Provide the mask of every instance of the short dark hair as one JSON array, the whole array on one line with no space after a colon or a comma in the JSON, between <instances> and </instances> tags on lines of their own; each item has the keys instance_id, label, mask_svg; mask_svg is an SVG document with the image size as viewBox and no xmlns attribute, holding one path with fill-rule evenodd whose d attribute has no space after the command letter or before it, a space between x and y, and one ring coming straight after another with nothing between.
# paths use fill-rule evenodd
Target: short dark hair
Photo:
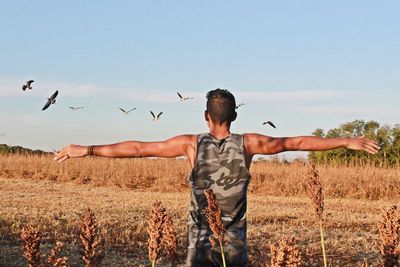
<instances>
[{"instance_id":1,"label":"short dark hair","mask_svg":"<svg viewBox=\"0 0 400 267\"><path fill-rule=\"evenodd\" d=\"M220 125L225 122L231 123L236 117L236 105L235 96L227 90L218 88L208 92L206 96L207 100L207 111L214 122L220 124Z\"/></svg>"}]
</instances>

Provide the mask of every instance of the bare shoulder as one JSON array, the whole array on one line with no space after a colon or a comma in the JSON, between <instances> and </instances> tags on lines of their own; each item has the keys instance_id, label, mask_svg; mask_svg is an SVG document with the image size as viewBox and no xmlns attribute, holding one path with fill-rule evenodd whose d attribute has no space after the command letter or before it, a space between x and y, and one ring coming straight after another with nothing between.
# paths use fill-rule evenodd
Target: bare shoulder
<instances>
[{"instance_id":1,"label":"bare shoulder","mask_svg":"<svg viewBox=\"0 0 400 267\"><path fill-rule=\"evenodd\" d=\"M186 134L182 135L176 136L166 141L172 143L173 143L172 147L174 147L179 146L175 149L182 149L185 155L189 161L191 167L193 168L195 159L197 144L197 136L199 135L191 134Z\"/></svg>"},{"instance_id":2,"label":"bare shoulder","mask_svg":"<svg viewBox=\"0 0 400 267\"><path fill-rule=\"evenodd\" d=\"M195 143L197 140L197 135L193 134L182 134L184 135L179 135L171 138L166 141L171 142L177 142L183 144L191 143Z\"/></svg>"},{"instance_id":3,"label":"bare shoulder","mask_svg":"<svg viewBox=\"0 0 400 267\"><path fill-rule=\"evenodd\" d=\"M261 142L265 142L272 139L273 138L269 136L256 133L244 133L243 136L244 144L247 145L251 145L258 144Z\"/></svg>"},{"instance_id":4,"label":"bare shoulder","mask_svg":"<svg viewBox=\"0 0 400 267\"><path fill-rule=\"evenodd\" d=\"M195 149L197 142L197 135L193 134L182 134L184 135L179 135L171 138L165 141L168 144L174 147L182 147L185 151L188 150Z\"/></svg>"},{"instance_id":5,"label":"bare shoulder","mask_svg":"<svg viewBox=\"0 0 400 267\"><path fill-rule=\"evenodd\" d=\"M244 146L247 154L251 156L257 154L265 154L267 149L269 146L268 144L275 138L272 138L272 137L256 133L244 133L243 136Z\"/></svg>"}]
</instances>

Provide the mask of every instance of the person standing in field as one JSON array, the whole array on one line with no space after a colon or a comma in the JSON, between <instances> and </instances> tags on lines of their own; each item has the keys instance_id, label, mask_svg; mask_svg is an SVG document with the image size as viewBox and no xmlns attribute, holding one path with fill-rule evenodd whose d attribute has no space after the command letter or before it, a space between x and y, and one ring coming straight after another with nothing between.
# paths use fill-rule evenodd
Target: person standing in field
<instances>
[{"instance_id":1,"label":"person standing in field","mask_svg":"<svg viewBox=\"0 0 400 267\"><path fill-rule=\"evenodd\" d=\"M237 118L235 97L227 90L217 89L207 93L207 106L204 116L209 129L209 133L180 135L164 141L154 142L128 141L114 144L90 146L70 145L64 148L56 154L54 159L59 162L72 158L82 157L90 155L119 158L158 157L170 158L182 156L186 157L192 169L189 178L191 189L191 197L188 222L188 252L186 266L222 266L219 246L212 247L208 238L213 235L208 225L206 216L202 212L207 204L204 194L205 189L210 188L214 191L218 204L222 211L222 220L226 230L224 247L227 266L248 266L246 227L247 189L250 179L249 169L254 155L268 155L275 154L285 151L318 151L334 149L343 147L355 150L362 150L375 155L379 148L376 142L363 137L349 138L323 138L312 136L282 137L277 138L254 133L236 134L230 132L230 125Z\"/></svg>"}]
</instances>

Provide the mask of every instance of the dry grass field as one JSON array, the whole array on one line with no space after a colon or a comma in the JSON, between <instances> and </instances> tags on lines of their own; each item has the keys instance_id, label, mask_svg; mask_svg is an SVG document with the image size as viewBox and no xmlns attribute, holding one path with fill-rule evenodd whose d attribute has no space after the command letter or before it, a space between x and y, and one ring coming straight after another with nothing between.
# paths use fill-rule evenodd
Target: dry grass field
<instances>
[{"instance_id":1,"label":"dry grass field","mask_svg":"<svg viewBox=\"0 0 400 267\"><path fill-rule=\"evenodd\" d=\"M22 242L18 235L25 224L34 224L44 234L42 250L47 253L58 239L66 244L65 255L69 257L71 266L82 266L79 251L79 215L84 208L90 207L95 213L99 222L100 236L104 240L105 256L102 266L137 266L141 264L148 266L147 247L146 218L154 201L161 200L173 217L178 237L178 257L180 264L184 263L185 256L187 211L189 195L187 180L189 168L184 160L86 158L78 160L70 160L63 164L54 163L50 156L2 155L0 159L0 266L27 266L21 252ZM381 209L400 202L400 168L382 169L367 166L359 167L340 167L318 166L325 194L325 236L329 266L378 266L380 259L379 248L380 240L377 224L381 217ZM270 261L269 244L278 242L283 236L295 236L297 244L302 250L305 266L321 266L322 262L318 227L311 203L304 190L303 182L305 170L304 163L280 164L263 161L254 163L251 170L252 178L249 189L248 214L248 229L249 255L252 266L267 266Z\"/></svg>"}]
</instances>

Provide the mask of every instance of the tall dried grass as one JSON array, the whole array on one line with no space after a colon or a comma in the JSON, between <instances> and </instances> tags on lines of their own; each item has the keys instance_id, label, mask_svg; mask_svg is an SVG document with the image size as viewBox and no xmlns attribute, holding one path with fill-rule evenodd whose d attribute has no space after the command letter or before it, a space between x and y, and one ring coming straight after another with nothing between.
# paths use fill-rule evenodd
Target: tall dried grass
<instances>
[{"instance_id":1,"label":"tall dried grass","mask_svg":"<svg viewBox=\"0 0 400 267\"><path fill-rule=\"evenodd\" d=\"M89 158L72 159L62 164L55 163L51 156L7 155L0 155L0 178L13 178L44 179L58 181L72 181L78 184L91 184L97 186L107 186L114 185L125 188L163 192L187 192L189 188L188 183L189 165L185 160L177 159L114 159L93 157ZM325 196L333 198L353 198L357 199L386 200L397 198L400 190L400 168L378 168L371 166L355 167L318 166L322 181ZM254 161L250 170L252 177L249 189L250 194L282 196L306 196L300 185L303 179L299 175L305 166L301 163L284 164L265 161Z\"/></svg>"},{"instance_id":2,"label":"tall dried grass","mask_svg":"<svg viewBox=\"0 0 400 267\"><path fill-rule=\"evenodd\" d=\"M378 224L378 228L380 233L382 244L381 242L380 250L382 258L382 266L386 267L393 266L400 266L400 230L400 217L397 213L397 206L395 205L390 207L383 213L382 217L382 221Z\"/></svg>"},{"instance_id":3,"label":"tall dried grass","mask_svg":"<svg viewBox=\"0 0 400 267\"><path fill-rule=\"evenodd\" d=\"M99 235L104 242L104 247L108 252L102 263L106 266L126 266L130 264L137 266L144 263L143 259L147 258L147 235L145 231L146 223L144 219L151 207L151 203L155 198L168 202L168 209L173 215L174 223L177 228L177 239L184 241L187 236L187 208L189 197L187 193L162 193L134 190L126 190L114 187L97 187L68 183L0 178L0 247L0 266L23 266L24 261L18 248L20 245L19 236L21 225L28 222L34 225L40 225L40 231L46 234L42 242L48 248L52 242L51 233L55 233L58 239L69 245L64 254L69 257L72 266L82 265L75 253L79 245L76 241L79 217L75 216L88 206L97 211L96 216L101 223ZM301 236L301 243L304 248L304 258L306 266L320 266L319 256L321 248L314 229L315 217L314 212L308 212L309 200L305 198L264 196L250 195L248 199L248 232L249 255L253 263L270 264L270 256L268 242L279 242L282 235L290 235ZM348 199L331 199L325 198L326 213L329 209L329 220L325 220L324 226L329 229L332 242L329 243L330 252L328 258L330 266L360 266L364 261L370 266L378 266L380 259L379 249L380 241L375 223L381 219L380 208L398 202L399 198L388 201L372 201ZM184 263L186 252L185 242L177 242L178 263Z\"/></svg>"},{"instance_id":4,"label":"tall dried grass","mask_svg":"<svg viewBox=\"0 0 400 267\"><path fill-rule=\"evenodd\" d=\"M322 187L318 171L313 163L309 162L306 169L306 174L305 185L307 193L313 204L315 214L319 221L320 230L321 244L323 254L324 266L327 267L327 262L325 249L325 245L323 229L323 223L324 201L324 196L322 191Z\"/></svg>"}]
</instances>

